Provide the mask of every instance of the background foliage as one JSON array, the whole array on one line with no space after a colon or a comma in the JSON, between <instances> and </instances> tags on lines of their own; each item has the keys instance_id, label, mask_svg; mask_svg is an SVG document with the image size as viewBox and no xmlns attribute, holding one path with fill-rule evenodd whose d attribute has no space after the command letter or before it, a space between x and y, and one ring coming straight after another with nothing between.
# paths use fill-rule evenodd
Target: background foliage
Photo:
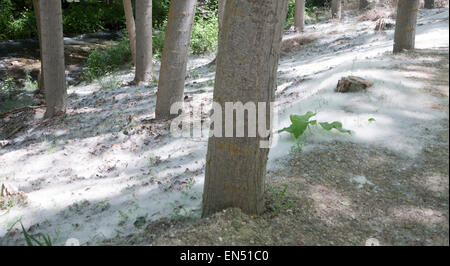
<instances>
[{"instance_id":1,"label":"background foliage","mask_svg":"<svg viewBox=\"0 0 450 266\"><path fill-rule=\"evenodd\" d=\"M69 2L63 0L63 16L64 30L65 34L76 34L100 31L117 31L125 28L125 21L122 4L122 0L80 0L80 2ZM0 40L11 39L23 39L34 38L36 35L36 26L32 0L0 0ZM194 39L194 50L198 51L205 50L205 44L198 44L199 37L202 33L206 33L207 46L213 47L214 43L211 39L209 34L211 29L215 23L209 23L211 19L215 20L217 12L217 0L199 0L196 15L196 23L203 24L193 31L197 33ZM156 29L163 30L166 22L170 4L170 0L153 0L153 24ZM318 7L322 7L328 5L330 0L306 0L307 8ZM293 18L294 10L294 0L291 0L288 18Z\"/></svg>"}]
</instances>

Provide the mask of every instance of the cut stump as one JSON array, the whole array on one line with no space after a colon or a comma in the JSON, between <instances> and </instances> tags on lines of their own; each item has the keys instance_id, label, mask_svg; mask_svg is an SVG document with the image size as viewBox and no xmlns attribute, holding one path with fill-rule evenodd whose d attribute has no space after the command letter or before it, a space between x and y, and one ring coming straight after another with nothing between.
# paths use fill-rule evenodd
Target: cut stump
<instances>
[{"instance_id":1,"label":"cut stump","mask_svg":"<svg viewBox=\"0 0 450 266\"><path fill-rule=\"evenodd\" d=\"M335 92L345 93L348 92L357 92L364 91L368 88L372 86L373 86L373 82L364 79L359 77L353 76L349 76L347 77L343 77L338 83L337 88L336 86Z\"/></svg>"}]
</instances>

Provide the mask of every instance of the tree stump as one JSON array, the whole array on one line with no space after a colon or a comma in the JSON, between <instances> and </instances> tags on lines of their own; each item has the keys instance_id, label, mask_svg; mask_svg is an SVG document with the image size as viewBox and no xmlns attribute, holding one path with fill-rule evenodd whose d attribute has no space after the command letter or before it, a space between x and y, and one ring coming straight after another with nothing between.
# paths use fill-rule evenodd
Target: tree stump
<instances>
[{"instance_id":1,"label":"tree stump","mask_svg":"<svg viewBox=\"0 0 450 266\"><path fill-rule=\"evenodd\" d=\"M372 86L373 86L373 82L364 79L359 77L353 76L349 76L347 77L343 77L338 83L337 88L336 86L335 92L345 93L348 92L357 92L364 91L368 88Z\"/></svg>"},{"instance_id":2,"label":"tree stump","mask_svg":"<svg viewBox=\"0 0 450 266\"><path fill-rule=\"evenodd\" d=\"M377 22L376 24L375 31L381 31L393 29L395 26L395 22L391 20L383 18L380 18Z\"/></svg>"}]
</instances>

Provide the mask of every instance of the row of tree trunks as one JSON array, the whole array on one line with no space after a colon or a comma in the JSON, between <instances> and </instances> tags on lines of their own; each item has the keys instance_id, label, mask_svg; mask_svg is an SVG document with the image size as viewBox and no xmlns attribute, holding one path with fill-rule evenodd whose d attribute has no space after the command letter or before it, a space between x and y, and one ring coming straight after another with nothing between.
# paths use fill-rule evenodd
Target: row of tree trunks
<instances>
[{"instance_id":1,"label":"row of tree trunks","mask_svg":"<svg viewBox=\"0 0 450 266\"><path fill-rule=\"evenodd\" d=\"M270 103L274 101L274 93L276 85L278 63L284 22L286 17L288 0L227 0L223 25L223 29L220 34L214 93L213 100L225 110L225 103L229 102L234 103L240 102L245 103L251 102L257 104L261 102L266 104L267 110L270 110ZM234 137L220 137L214 136L209 139L206 163L206 172L203 199L203 218L228 207L239 207L245 212L251 214L258 214L264 211L264 194L267 157L269 149L260 148L260 141L266 138L252 137L248 136L240 138ZM270 121L270 115L268 111L264 114L266 122ZM253 117L246 117L244 125L246 126ZM225 119L222 119L222 128L225 128ZM232 126L236 131L236 120Z\"/></svg>"},{"instance_id":2,"label":"row of tree trunks","mask_svg":"<svg viewBox=\"0 0 450 266\"><path fill-rule=\"evenodd\" d=\"M155 113L156 119L163 120L172 118L174 115L170 114L170 109L172 104L183 101L184 89L186 75L187 61L190 46L190 42L196 6L196 0L172 0L170 4L167 27L165 36L158 87L156 108Z\"/></svg>"}]
</instances>

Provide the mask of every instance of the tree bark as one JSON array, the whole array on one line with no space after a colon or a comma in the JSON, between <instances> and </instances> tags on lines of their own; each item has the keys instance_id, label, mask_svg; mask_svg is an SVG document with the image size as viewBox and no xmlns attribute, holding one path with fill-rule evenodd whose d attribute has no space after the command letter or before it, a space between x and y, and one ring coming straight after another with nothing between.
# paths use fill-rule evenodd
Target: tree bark
<instances>
[{"instance_id":1,"label":"tree bark","mask_svg":"<svg viewBox=\"0 0 450 266\"><path fill-rule=\"evenodd\" d=\"M157 96L157 101L155 113L156 119L161 120L169 119L173 117L170 113L170 108L174 103L183 101L184 88L185 82L188 55L189 53L191 36L195 12L196 0L172 0L170 4L167 27L166 31L162 57Z\"/></svg>"},{"instance_id":2,"label":"tree bark","mask_svg":"<svg viewBox=\"0 0 450 266\"><path fill-rule=\"evenodd\" d=\"M341 0L332 0L332 18L340 20L341 18L342 9Z\"/></svg>"},{"instance_id":3,"label":"tree bark","mask_svg":"<svg viewBox=\"0 0 450 266\"><path fill-rule=\"evenodd\" d=\"M61 0L49 0L39 2L41 37L41 46L44 83L47 109L44 118L51 118L65 112L67 95L65 71L64 54L64 46L63 31Z\"/></svg>"},{"instance_id":4,"label":"tree bark","mask_svg":"<svg viewBox=\"0 0 450 266\"><path fill-rule=\"evenodd\" d=\"M226 2L226 0L218 0L218 17L219 31L219 33L222 28L222 26L224 14Z\"/></svg>"},{"instance_id":5,"label":"tree bark","mask_svg":"<svg viewBox=\"0 0 450 266\"><path fill-rule=\"evenodd\" d=\"M297 32L303 32L304 30L304 23L305 5L305 0L296 0L295 5L295 28Z\"/></svg>"},{"instance_id":6,"label":"tree bark","mask_svg":"<svg viewBox=\"0 0 450 266\"><path fill-rule=\"evenodd\" d=\"M425 0L424 7L424 8L429 9L433 9L434 7L434 0Z\"/></svg>"},{"instance_id":7,"label":"tree bark","mask_svg":"<svg viewBox=\"0 0 450 266\"><path fill-rule=\"evenodd\" d=\"M359 3L359 9L361 10L365 10L369 5L369 1L367 0L360 0Z\"/></svg>"},{"instance_id":8,"label":"tree bark","mask_svg":"<svg viewBox=\"0 0 450 266\"><path fill-rule=\"evenodd\" d=\"M32 3L33 3L33 7L36 18L36 22L38 39L40 49L40 53L41 69L38 75L38 88L40 92L41 92L45 91L44 84L43 74L42 51L41 32L40 20L39 1L37 0L33 0Z\"/></svg>"},{"instance_id":9,"label":"tree bark","mask_svg":"<svg viewBox=\"0 0 450 266\"><path fill-rule=\"evenodd\" d=\"M152 51L152 0L140 0L136 2L136 26L135 24L136 31L136 66L135 77L134 82L138 85L147 85L152 82L153 74Z\"/></svg>"},{"instance_id":10,"label":"tree bark","mask_svg":"<svg viewBox=\"0 0 450 266\"><path fill-rule=\"evenodd\" d=\"M130 46L133 60L133 63L136 67L136 35L135 22L134 18L132 5L131 0L123 0L124 11L126 19L126 25L130 42Z\"/></svg>"},{"instance_id":11,"label":"tree bark","mask_svg":"<svg viewBox=\"0 0 450 266\"><path fill-rule=\"evenodd\" d=\"M219 38L219 46L213 102L219 104L224 111L226 103L262 103L270 111L270 103L274 101L278 66L283 28L287 12L287 7L289 0L227 0L226 9L222 31ZM264 194L266 166L269 149L260 149L260 140L267 140L269 137L261 137L258 133L254 138L247 132L247 136L239 137L213 136L209 138L203 199L203 217L208 216L216 212L229 207L237 207L249 214L261 214L264 210ZM270 115L267 111L255 116L261 115L266 125L270 126ZM253 117L246 116L244 125L255 122ZM232 123L233 132L237 130L236 121ZM225 128L226 122L223 118L221 128ZM257 118L256 127L260 126Z\"/></svg>"},{"instance_id":12,"label":"tree bark","mask_svg":"<svg viewBox=\"0 0 450 266\"><path fill-rule=\"evenodd\" d=\"M415 40L416 30L417 16L420 0L399 0L398 3L396 23L394 38L394 47L393 52L396 53L402 52L404 50L410 50L415 48Z\"/></svg>"}]
</instances>

